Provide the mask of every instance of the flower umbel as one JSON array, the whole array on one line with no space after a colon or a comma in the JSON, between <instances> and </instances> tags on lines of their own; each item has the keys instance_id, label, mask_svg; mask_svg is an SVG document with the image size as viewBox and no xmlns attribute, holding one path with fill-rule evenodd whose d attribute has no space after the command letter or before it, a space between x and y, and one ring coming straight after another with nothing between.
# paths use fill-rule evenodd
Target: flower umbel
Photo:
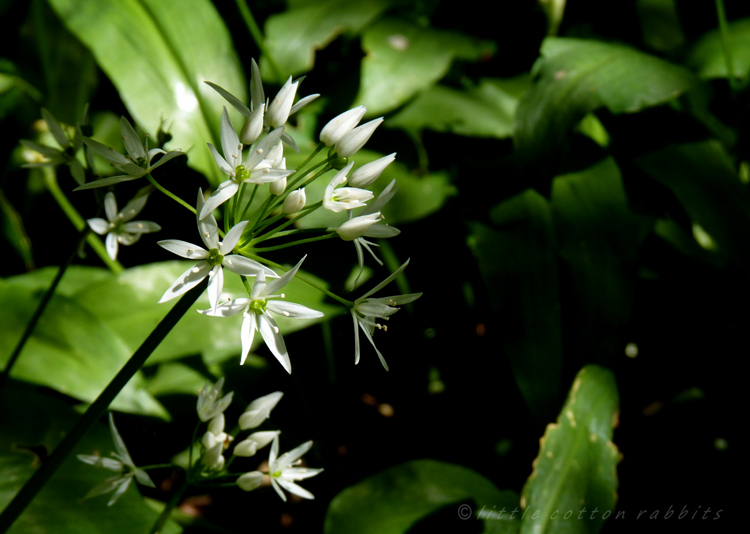
<instances>
[{"instance_id":1,"label":"flower umbel","mask_svg":"<svg viewBox=\"0 0 750 534\"><path fill-rule=\"evenodd\" d=\"M399 310L398 306L412 302L423 295L418 293L377 298L370 298L370 296L380 290L394 280L409 264L409 259L402 266L382 282L356 300L350 311L353 319L355 340L355 365L359 362L360 357L359 326L372 345L386 371L388 367L383 356L377 348L372 337L376 328L387 332L387 327L376 322L378 318L387 322L388 318Z\"/></svg>"},{"instance_id":2,"label":"flower umbel","mask_svg":"<svg viewBox=\"0 0 750 534\"><path fill-rule=\"evenodd\" d=\"M210 212L204 219L199 217L204 204L202 190L198 191L196 210L198 214L197 223L201 238L208 249L179 240L168 240L157 242L160 246L184 258L201 260L180 276L161 298L159 302L164 302L182 295L202 281L205 277L209 275L208 294L212 310L216 311L223 287L223 273L222 266L237 274L245 276L255 276L260 273L273 277L277 276L273 271L259 263L239 255L229 254L237 244L248 221L244 221L236 225L226 233L224 241L220 242L217 222Z\"/></svg>"},{"instance_id":3,"label":"flower umbel","mask_svg":"<svg viewBox=\"0 0 750 534\"><path fill-rule=\"evenodd\" d=\"M269 349L286 370L291 374L291 365L285 343L278 327L270 312L291 318L302 318L306 319L322 317L323 313L298 304L270 299L284 298L284 294L275 293L289 283L298 270L305 258L304 256L296 266L279 278L267 283L264 271L258 273L249 298L239 298L225 302L212 309L199 311L207 315L222 317L232 316L242 312L244 317L241 332L242 350L241 365L245 362L251 347L255 332L259 331Z\"/></svg>"},{"instance_id":4,"label":"flower umbel","mask_svg":"<svg viewBox=\"0 0 750 534\"><path fill-rule=\"evenodd\" d=\"M78 459L88 464L121 473L117 476L109 478L93 488L83 499L86 499L116 490L108 503L111 507L127 489L134 477L140 483L149 487L155 487L147 473L135 466L126 448L124 443L115 426L111 412L108 418L113 441L118 452L112 454L113 458L103 458L98 455L77 455Z\"/></svg>"},{"instance_id":5,"label":"flower umbel","mask_svg":"<svg viewBox=\"0 0 750 534\"><path fill-rule=\"evenodd\" d=\"M161 227L157 223L146 221L130 221L144 208L148 195L143 195L132 200L118 213L116 200L113 192L108 192L105 197L104 202L105 211L108 221L101 218L92 218L87 220L89 227L99 235L107 235L106 246L108 254L114 261L117 257L118 251L118 244L131 245L138 241L143 233L160 231Z\"/></svg>"}]
</instances>

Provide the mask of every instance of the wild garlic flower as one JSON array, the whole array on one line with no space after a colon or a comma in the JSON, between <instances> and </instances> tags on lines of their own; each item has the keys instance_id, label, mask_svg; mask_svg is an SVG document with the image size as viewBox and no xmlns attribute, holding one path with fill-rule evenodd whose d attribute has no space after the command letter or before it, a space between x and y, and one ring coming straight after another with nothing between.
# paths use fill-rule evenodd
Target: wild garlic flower
<instances>
[{"instance_id":1,"label":"wild garlic flower","mask_svg":"<svg viewBox=\"0 0 750 534\"><path fill-rule=\"evenodd\" d=\"M62 126L48 110L42 107L41 114L48 127L50 132L61 149L57 149L28 140L20 140L21 144L28 149L38 153L45 157L47 161L35 161L22 165L26 168L48 166L53 166L61 164L67 164L73 177L79 185L83 185L85 181L85 173L83 167L76 157L76 153L83 145L83 139L78 126L71 141Z\"/></svg>"},{"instance_id":2,"label":"wild garlic flower","mask_svg":"<svg viewBox=\"0 0 750 534\"><path fill-rule=\"evenodd\" d=\"M372 135L377 127L382 123L384 119L380 117L353 129L336 142L335 147L335 151L341 158L347 158L353 155L363 147Z\"/></svg>"},{"instance_id":3,"label":"wild garlic flower","mask_svg":"<svg viewBox=\"0 0 750 534\"><path fill-rule=\"evenodd\" d=\"M251 434L244 440L236 444L233 450L234 456L249 457L256 455L257 450L266 446L272 442L278 435L280 431L259 431Z\"/></svg>"},{"instance_id":4,"label":"wild garlic flower","mask_svg":"<svg viewBox=\"0 0 750 534\"><path fill-rule=\"evenodd\" d=\"M239 487L245 491L252 491L256 489L262 485L264 474L259 471L254 471L252 472L246 473L239 477L236 482Z\"/></svg>"},{"instance_id":5,"label":"wild garlic flower","mask_svg":"<svg viewBox=\"0 0 750 534\"><path fill-rule=\"evenodd\" d=\"M282 213L289 215L296 213L303 209L306 203L306 194L304 188L301 188L289 193L282 206Z\"/></svg>"},{"instance_id":6,"label":"wild garlic flower","mask_svg":"<svg viewBox=\"0 0 750 534\"><path fill-rule=\"evenodd\" d=\"M211 143L207 143L217 164L224 173L230 176L230 179L220 184L216 190L206 202L199 214L200 219L205 218L219 206L228 200L237 193L241 183L259 184L268 183L289 175L293 172L285 169L272 168L270 164L264 161L281 137L284 128L279 128L271 132L249 151L247 158L243 161L243 147L228 115L226 108L224 108L221 125L221 143L224 156L222 157Z\"/></svg>"},{"instance_id":7,"label":"wild garlic flower","mask_svg":"<svg viewBox=\"0 0 750 534\"><path fill-rule=\"evenodd\" d=\"M111 191L105 195L104 206L107 220L100 218L92 218L87 220L89 227L99 235L106 235L106 249L111 259L116 260L118 254L119 244L129 246L138 241L143 233L159 232L162 228L156 223L148 221L131 221L144 207L149 195L143 195L130 201L122 210L118 212L115 196Z\"/></svg>"},{"instance_id":8,"label":"wild garlic flower","mask_svg":"<svg viewBox=\"0 0 750 534\"><path fill-rule=\"evenodd\" d=\"M354 129L367 111L366 106L358 106L339 115L327 123L320 132L320 141L324 143L327 147L333 146L347 134Z\"/></svg>"},{"instance_id":9,"label":"wild garlic flower","mask_svg":"<svg viewBox=\"0 0 750 534\"><path fill-rule=\"evenodd\" d=\"M362 166L353 172L349 179L349 184L353 187L363 188L370 186L395 159L396 153L392 153Z\"/></svg>"},{"instance_id":10,"label":"wild garlic flower","mask_svg":"<svg viewBox=\"0 0 750 534\"><path fill-rule=\"evenodd\" d=\"M218 443L222 444L226 449L233 438L224 431L225 423L225 418L223 413L219 413L209 423L208 428L201 441L201 443L207 450L213 448Z\"/></svg>"},{"instance_id":11,"label":"wild garlic flower","mask_svg":"<svg viewBox=\"0 0 750 534\"><path fill-rule=\"evenodd\" d=\"M307 499L314 499L314 495L307 490L296 484L296 481L305 479L316 475L323 471L323 469L314 469L302 467L292 467L300 463L300 459L312 446L313 442L309 441L278 457L279 445L278 435L272 443L268 461L269 465L269 474L272 486L284 502L286 502L286 496L281 488L285 489L291 493Z\"/></svg>"},{"instance_id":12,"label":"wild garlic flower","mask_svg":"<svg viewBox=\"0 0 750 534\"><path fill-rule=\"evenodd\" d=\"M376 328L387 332L387 326L377 323L378 318L385 321L399 310L398 306L412 302L423 295L418 293L377 298L370 298L370 296L392 282L409 264L409 259L402 266L383 281L355 301L351 311L354 326L355 346L355 365L359 362L360 356L359 327L363 332L372 345L386 371L388 371L388 367L383 356L377 348L372 337Z\"/></svg>"},{"instance_id":13,"label":"wild garlic flower","mask_svg":"<svg viewBox=\"0 0 750 534\"><path fill-rule=\"evenodd\" d=\"M275 321L269 312L292 318L302 318L306 319L322 317L323 313L298 304L270 299L284 298L284 294L274 294L292 280L304 260L306 255L296 266L279 278L266 284L265 272L258 272L249 298L239 298L225 302L212 309L198 311L207 315L219 317L225 317L235 315L242 312L244 317L241 332L242 349L241 364L244 364L251 347L255 332L259 331L264 341L272 353L282 365L287 372L291 373L291 365L284 340Z\"/></svg>"},{"instance_id":14,"label":"wild garlic flower","mask_svg":"<svg viewBox=\"0 0 750 534\"><path fill-rule=\"evenodd\" d=\"M107 161L115 168L125 174L106 178L87 183L75 189L76 191L101 187L141 178L175 157L185 155L180 149L167 152L159 148L149 150L142 143L130 122L124 117L120 118L121 133L127 156L123 155L111 148L90 138L84 137L83 142L95 153ZM152 166L151 162L157 154L163 154L162 158Z\"/></svg>"},{"instance_id":15,"label":"wild garlic flower","mask_svg":"<svg viewBox=\"0 0 750 534\"><path fill-rule=\"evenodd\" d=\"M118 476L109 478L93 488L83 499L88 499L114 490L115 492L108 503L111 507L122 495L127 489L133 478L143 485L150 487L155 487L147 473L142 469L136 467L127 450L123 441L114 424L112 413L109 413L109 420L110 429L117 453L112 453L113 458L103 458L99 455L77 455L77 458L85 463L117 472Z\"/></svg>"},{"instance_id":16,"label":"wild garlic flower","mask_svg":"<svg viewBox=\"0 0 750 534\"><path fill-rule=\"evenodd\" d=\"M225 377L221 377L211 388L209 382L206 382L199 394L196 407L199 418L202 422L210 421L218 415L223 413L233 400L233 391L220 398Z\"/></svg>"},{"instance_id":17,"label":"wild garlic flower","mask_svg":"<svg viewBox=\"0 0 750 534\"><path fill-rule=\"evenodd\" d=\"M350 187L339 187L347 182L347 174L353 166L353 162L351 162L336 174L329 183L325 190L324 196L322 202L323 208L337 213L345 210L349 210L365 206L366 201L372 199L374 195L371 191L367 190Z\"/></svg>"},{"instance_id":18,"label":"wild garlic flower","mask_svg":"<svg viewBox=\"0 0 750 534\"><path fill-rule=\"evenodd\" d=\"M270 417L270 413L283 396L283 392L278 391L258 398L251 402L239 419L239 425L242 430L248 430L260 426L264 421Z\"/></svg>"},{"instance_id":19,"label":"wild garlic flower","mask_svg":"<svg viewBox=\"0 0 750 534\"><path fill-rule=\"evenodd\" d=\"M223 288L223 266L237 274L245 276L255 276L260 273L273 277L277 276L272 270L255 261L236 254L230 254L239 241L247 221L240 222L227 232L223 242L219 241L218 225L213 215L209 213L205 218L197 217L198 229L202 240L208 250L196 245L179 240L167 240L157 242L160 246L184 258L201 260L180 276L165 293L158 302L162 303L182 295L200 283L204 278L209 277L208 294L212 310L216 310ZM199 188L196 211L199 215L204 205L203 194Z\"/></svg>"}]
</instances>

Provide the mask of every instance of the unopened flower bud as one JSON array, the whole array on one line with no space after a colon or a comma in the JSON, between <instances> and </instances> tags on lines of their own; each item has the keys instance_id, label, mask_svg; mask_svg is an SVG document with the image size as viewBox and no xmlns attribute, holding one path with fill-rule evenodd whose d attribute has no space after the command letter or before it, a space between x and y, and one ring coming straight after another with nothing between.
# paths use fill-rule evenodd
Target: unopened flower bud
<instances>
[{"instance_id":1,"label":"unopened flower bud","mask_svg":"<svg viewBox=\"0 0 750 534\"><path fill-rule=\"evenodd\" d=\"M241 130L240 137L241 142L245 145L250 145L256 142L263 130L263 125L265 104L263 103L254 109L246 120Z\"/></svg>"},{"instance_id":2,"label":"unopened flower bud","mask_svg":"<svg viewBox=\"0 0 750 534\"><path fill-rule=\"evenodd\" d=\"M349 184L353 187L363 188L368 186L375 182L388 165L394 161L396 153L394 153L364 165L353 172L349 179Z\"/></svg>"},{"instance_id":3,"label":"unopened flower bud","mask_svg":"<svg viewBox=\"0 0 750 534\"><path fill-rule=\"evenodd\" d=\"M244 474L237 479L237 485L245 491L251 491L260 487L263 481L263 473L258 471L255 471Z\"/></svg>"},{"instance_id":4,"label":"unopened flower bud","mask_svg":"<svg viewBox=\"0 0 750 534\"><path fill-rule=\"evenodd\" d=\"M287 177L283 177L270 183L269 187L271 194L278 196L284 193L287 183Z\"/></svg>"},{"instance_id":5,"label":"unopened flower bud","mask_svg":"<svg viewBox=\"0 0 750 534\"><path fill-rule=\"evenodd\" d=\"M337 142L335 146L336 153L341 157L349 157L353 155L364 146L379 125L383 122L383 118L380 117L353 129Z\"/></svg>"},{"instance_id":6,"label":"unopened flower bud","mask_svg":"<svg viewBox=\"0 0 750 534\"><path fill-rule=\"evenodd\" d=\"M279 91L274 99L269 106L267 113L267 122L273 128L277 128L283 126L286 122L289 116L297 90L298 82L292 83L292 78L291 76Z\"/></svg>"},{"instance_id":7,"label":"unopened flower bud","mask_svg":"<svg viewBox=\"0 0 750 534\"><path fill-rule=\"evenodd\" d=\"M306 194L303 187L290 193L285 200L282 207L282 212L286 214L293 214L298 212L306 205Z\"/></svg>"},{"instance_id":8,"label":"unopened flower bud","mask_svg":"<svg viewBox=\"0 0 750 534\"><path fill-rule=\"evenodd\" d=\"M381 220L381 215L379 211L374 213L353 218L347 221L337 228L335 230L344 241L351 241L363 236L366 231L373 225Z\"/></svg>"},{"instance_id":9,"label":"unopened flower bud","mask_svg":"<svg viewBox=\"0 0 750 534\"><path fill-rule=\"evenodd\" d=\"M209 469L215 471L220 471L224 467L223 447L223 443L217 443L206 451L202 458L201 462Z\"/></svg>"},{"instance_id":10,"label":"unopened flower bud","mask_svg":"<svg viewBox=\"0 0 750 534\"><path fill-rule=\"evenodd\" d=\"M333 146L345 135L349 133L359 122L367 111L366 106L358 106L339 115L327 123L320 133L320 140L328 146Z\"/></svg>"}]
</instances>

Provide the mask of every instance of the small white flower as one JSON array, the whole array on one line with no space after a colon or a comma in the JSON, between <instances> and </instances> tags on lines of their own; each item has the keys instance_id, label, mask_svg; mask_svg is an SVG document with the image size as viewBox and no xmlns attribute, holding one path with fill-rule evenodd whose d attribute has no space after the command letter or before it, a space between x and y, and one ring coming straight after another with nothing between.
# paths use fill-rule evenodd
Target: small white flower
<instances>
[{"instance_id":1,"label":"small white flower","mask_svg":"<svg viewBox=\"0 0 750 534\"><path fill-rule=\"evenodd\" d=\"M188 259L199 259L198 263L180 276L161 298L159 302L165 302L181 295L193 288L209 275L208 294L212 309L216 310L223 288L223 273L222 266L237 274L247 276L255 276L260 273L273 277L277 276L273 271L257 262L236 254L230 254L237 244L248 221L244 221L236 225L226 233L224 241L220 243L217 223L210 211L207 217L201 219L198 215L198 227L201 238L208 250L196 245L179 240L168 240L157 242L160 246L178 255ZM199 190L197 200L196 211L199 215L204 205L202 190Z\"/></svg>"},{"instance_id":2,"label":"small white flower","mask_svg":"<svg viewBox=\"0 0 750 534\"><path fill-rule=\"evenodd\" d=\"M87 183L74 190L82 190L101 187L141 178L175 157L185 154L180 150L175 150L168 152L158 148L149 150L143 145L133 127L125 117L121 117L120 122L123 142L128 155L124 156L110 147L92 139L84 137L83 141L95 153L107 161L114 167L125 174L106 178ZM157 154L165 154L157 163L151 166L151 162Z\"/></svg>"},{"instance_id":3,"label":"small white flower","mask_svg":"<svg viewBox=\"0 0 750 534\"><path fill-rule=\"evenodd\" d=\"M383 118L380 117L355 128L343 136L335 145L335 151L340 157L344 158L352 156L364 146L379 125L383 122Z\"/></svg>"},{"instance_id":4,"label":"small white flower","mask_svg":"<svg viewBox=\"0 0 750 534\"><path fill-rule=\"evenodd\" d=\"M284 201L282 208L282 212L285 214L293 214L298 212L305 207L306 201L306 194L304 188L303 188L290 192Z\"/></svg>"},{"instance_id":5,"label":"small white flower","mask_svg":"<svg viewBox=\"0 0 750 534\"><path fill-rule=\"evenodd\" d=\"M421 297L422 293L418 293L377 298L368 298L391 282L410 264L408 259L402 266L382 282L356 300L351 310L354 325L355 345L355 365L360 361L359 326L373 347L387 372L388 367L383 356L377 348L372 337L375 329L387 331L387 327L377 323L377 319L386 320L400 309L395 306L407 304Z\"/></svg>"},{"instance_id":6,"label":"small white flower","mask_svg":"<svg viewBox=\"0 0 750 534\"><path fill-rule=\"evenodd\" d=\"M221 143L224 156L222 157L211 143L207 143L217 164L224 173L230 176L230 179L220 184L199 212L199 218L204 219L219 206L231 198L239 189L241 183L261 184L271 182L294 172L284 169L276 169L264 161L274 147L279 141L283 132L283 128L274 129L254 147L249 152L247 158L243 161L243 147L228 115L226 108L224 108L221 125Z\"/></svg>"},{"instance_id":7,"label":"small white flower","mask_svg":"<svg viewBox=\"0 0 750 534\"><path fill-rule=\"evenodd\" d=\"M353 166L353 162L351 162L335 175L326 187L322 204L324 208L337 213L345 210L349 210L365 206L365 202L373 198L373 193L367 190L350 187L339 187L347 182L347 174Z\"/></svg>"},{"instance_id":8,"label":"small white flower","mask_svg":"<svg viewBox=\"0 0 750 534\"><path fill-rule=\"evenodd\" d=\"M344 241L351 241L361 237L371 226L379 222L382 218L380 212L376 212L374 213L351 218L335 229L335 230Z\"/></svg>"},{"instance_id":9,"label":"small white flower","mask_svg":"<svg viewBox=\"0 0 750 534\"><path fill-rule=\"evenodd\" d=\"M274 294L288 283L296 273L304 260L306 255L295 267L276 280L266 283L265 275L262 271L258 273L249 298L239 298L231 300L209 310L198 310L206 315L224 317L235 315L242 312L244 317L241 333L242 349L241 365L245 361L251 347L255 332L259 331L269 349L286 370L291 374L291 365L285 343L277 325L268 311L291 318L315 318L324 316L322 312L316 311L299 304L280 301L270 300L276 298L284 298L284 294Z\"/></svg>"},{"instance_id":10,"label":"small white flower","mask_svg":"<svg viewBox=\"0 0 750 534\"><path fill-rule=\"evenodd\" d=\"M325 127L321 130L320 137L320 141L329 147L334 145L345 135L352 131L363 117L367 110L365 106L360 106L349 110L339 115L327 123Z\"/></svg>"},{"instance_id":11,"label":"small white flower","mask_svg":"<svg viewBox=\"0 0 750 534\"><path fill-rule=\"evenodd\" d=\"M213 448L216 444L220 443L226 448L232 440L233 438L224 431L225 421L224 413L218 413L209 423L208 428L201 441L202 444L207 450Z\"/></svg>"},{"instance_id":12,"label":"small white flower","mask_svg":"<svg viewBox=\"0 0 750 534\"><path fill-rule=\"evenodd\" d=\"M246 430L258 427L270 416L270 413L283 396L283 392L278 391L258 398L251 402L243 414L239 417L239 425L242 430Z\"/></svg>"},{"instance_id":13,"label":"small white flower","mask_svg":"<svg viewBox=\"0 0 750 534\"><path fill-rule=\"evenodd\" d=\"M258 471L255 471L244 474L238 478L236 482L240 488L246 491L251 491L256 489L262 485L263 480L264 476L262 472Z\"/></svg>"},{"instance_id":14,"label":"small white flower","mask_svg":"<svg viewBox=\"0 0 750 534\"><path fill-rule=\"evenodd\" d=\"M127 489L133 478L137 479L139 483L149 487L155 487L147 473L142 469L136 467L127 450L123 441L114 424L112 413L109 413L109 423L113 441L117 452L111 454L116 459L104 458L98 455L77 455L77 458L85 463L120 473L118 476L109 478L93 488L83 499L87 499L115 490L114 494L108 503L109 507L113 505Z\"/></svg>"},{"instance_id":15,"label":"small white flower","mask_svg":"<svg viewBox=\"0 0 750 534\"><path fill-rule=\"evenodd\" d=\"M307 499L314 499L314 495L307 490L296 484L296 481L305 479L316 475L323 471L323 469L314 469L302 467L292 467L299 464L300 459L312 446L313 442L309 441L292 450L277 457L279 448L278 436L273 441L269 457L269 474L272 486L284 502L286 502L286 497L281 488L285 489L291 493Z\"/></svg>"},{"instance_id":16,"label":"small white flower","mask_svg":"<svg viewBox=\"0 0 750 534\"><path fill-rule=\"evenodd\" d=\"M370 186L395 159L396 153L391 154L383 157L362 166L353 172L349 179L349 184L353 187L357 187L362 188Z\"/></svg>"},{"instance_id":17,"label":"small white flower","mask_svg":"<svg viewBox=\"0 0 750 534\"><path fill-rule=\"evenodd\" d=\"M236 456L247 457L255 456L257 450L266 446L274 440L279 433L279 431L263 431L250 434L246 439L236 444L232 453Z\"/></svg>"},{"instance_id":18,"label":"small white flower","mask_svg":"<svg viewBox=\"0 0 750 534\"><path fill-rule=\"evenodd\" d=\"M222 377L209 389L210 384L207 381L199 394L197 402L197 412L199 417L202 422L210 421L218 415L223 413L232 402L233 392L231 392L219 399L224 382L224 377Z\"/></svg>"},{"instance_id":19,"label":"small white flower","mask_svg":"<svg viewBox=\"0 0 750 534\"><path fill-rule=\"evenodd\" d=\"M118 244L131 245L138 241L143 233L160 231L161 227L157 223L146 221L131 221L144 207L148 197L144 195L131 200L122 210L118 212L114 194L110 192L105 195L104 204L107 220L100 218L92 218L87 220L89 227L99 235L107 235L106 246L108 254L114 261L117 257L118 251Z\"/></svg>"}]
</instances>

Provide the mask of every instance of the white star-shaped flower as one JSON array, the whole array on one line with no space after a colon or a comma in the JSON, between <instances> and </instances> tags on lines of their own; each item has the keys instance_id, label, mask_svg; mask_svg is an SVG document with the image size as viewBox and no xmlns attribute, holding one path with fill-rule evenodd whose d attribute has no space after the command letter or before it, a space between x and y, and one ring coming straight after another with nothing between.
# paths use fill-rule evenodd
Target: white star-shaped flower
<instances>
[{"instance_id":1,"label":"white star-shaped flower","mask_svg":"<svg viewBox=\"0 0 750 534\"><path fill-rule=\"evenodd\" d=\"M108 254L114 261L117 257L119 244L131 245L138 241L143 233L160 231L161 227L156 223L148 221L131 221L144 207L148 197L144 195L131 200L119 213L114 193L110 192L105 195L104 204L107 220L100 218L92 218L87 220L89 227L99 235L106 235L106 247Z\"/></svg>"},{"instance_id":2,"label":"white star-shaped flower","mask_svg":"<svg viewBox=\"0 0 750 534\"><path fill-rule=\"evenodd\" d=\"M239 298L225 302L212 309L198 311L207 315L222 317L232 316L242 312L244 317L241 332L242 349L241 364L245 362L251 347L255 332L259 331L264 341L272 353L287 371L291 374L291 365L284 340L275 321L269 312L292 318L302 318L306 319L322 317L323 313L299 304L270 299L284 298L284 294L275 294L291 280L298 270L305 258L304 256L295 267L280 277L268 283L264 272L258 273L249 298Z\"/></svg>"},{"instance_id":3,"label":"white star-shaped flower","mask_svg":"<svg viewBox=\"0 0 750 534\"><path fill-rule=\"evenodd\" d=\"M140 483L149 487L155 487L147 473L142 469L136 468L125 446L124 442L115 427L112 414L109 413L109 423L113 441L117 452L112 454L114 458L103 458L99 455L77 455L77 458L85 463L121 473L117 476L109 478L93 488L83 499L87 499L115 490L114 494L108 503L109 507L113 505L127 489L134 477Z\"/></svg>"},{"instance_id":4,"label":"white star-shaped flower","mask_svg":"<svg viewBox=\"0 0 750 534\"><path fill-rule=\"evenodd\" d=\"M92 151L106 160L114 167L125 174L106 178L87 183L75 189L76 191L101 187L141 178L175 157L185 154L180 150L175 150L168 152L158 148L149 150L143 145L133 127L125 117L121 117L120 123L123 142L127 152L127 156L121 154L117 151L95 140L84 137L83 141ZM164 154L159 161L151 166L151 162L157 154Z\"/></svg>"},{"instance_id":5,"label":"white star-shaped flower","mask_svg":"<svg viewBox=\"0 0 750 534\"><path fill-rule=\"evenodd\" d=\"M305 479L316 475L323 471L323 469L314 469L302 467L292 467L298 465L300 459L312 446L313 442L309 441L282 455L277 457L279 449L278 436L272 442L269 458L269 473L272 486L284 502L286 502L286 496L281 488L285 489L291 493L307 499L314 499L314 495L307 490L296 484L296 481Z\"/></svg>"},{"instance_id":6,"label":"white star-shaped flower","mask_svg":"<svg viewBox=\"0 0 750 534\"><path fill-rule=\"evenodd\" d=\"M325 190L324 196L322 202L323 208L337 213L346 210L364 207L366 201L372 199L374 195L371 191L352 187L339 187L347 182L347 174L353 166L354 161L350 163L336 174L329 183Z\"/></svg>"},{"instance_id":7,"label":"white star-shaped flower","mask_svg":"<svg viewBox=\"0 0 750 534\"><path fill-rule=\"evenodd\" d=\"M208 250L196 245L179 240L168 240L157 242L160 246L178 255L188 259L199 259L198 263L180 276L165 293L159 302L164 302L182 295L200 283L205 277L209 275L208 294L212 309L216 310L223 288L223 273L222 266L237 274L245 276L255 276L259 274L266 276L278 277L273 271L257 262L236 254L230 254L237 244L248 221L244 221L236 225L226 233L223 243L219 241L219 233L216 220L210 212L208 216L202 219L198 216L197 221L200 236ZM197 200L196 211L199 215L204 205L202 190L199 190Z\"/></svg>"},{"instance_id":8,"label":"white star-shaped flower","mask_svg":"<svg viewBox=\"0 0 750 534\"><path fill-rule=\"evenodd\" d=\"M355 365L359 362L360 357L359 326L373 347L387 372L388 367L383 356L377 348L372 337L375 329L387 331L387 327L377 323L377 319L386 320L400 309L396 307L413 301L420 297L423 293L418 293L377 298L368 298L373 294L380 290L394 280L409 264L409 259L402 266L382 282L356 300L351 310L354 325L355 347Z\"/></svg>"}]
</instances>

